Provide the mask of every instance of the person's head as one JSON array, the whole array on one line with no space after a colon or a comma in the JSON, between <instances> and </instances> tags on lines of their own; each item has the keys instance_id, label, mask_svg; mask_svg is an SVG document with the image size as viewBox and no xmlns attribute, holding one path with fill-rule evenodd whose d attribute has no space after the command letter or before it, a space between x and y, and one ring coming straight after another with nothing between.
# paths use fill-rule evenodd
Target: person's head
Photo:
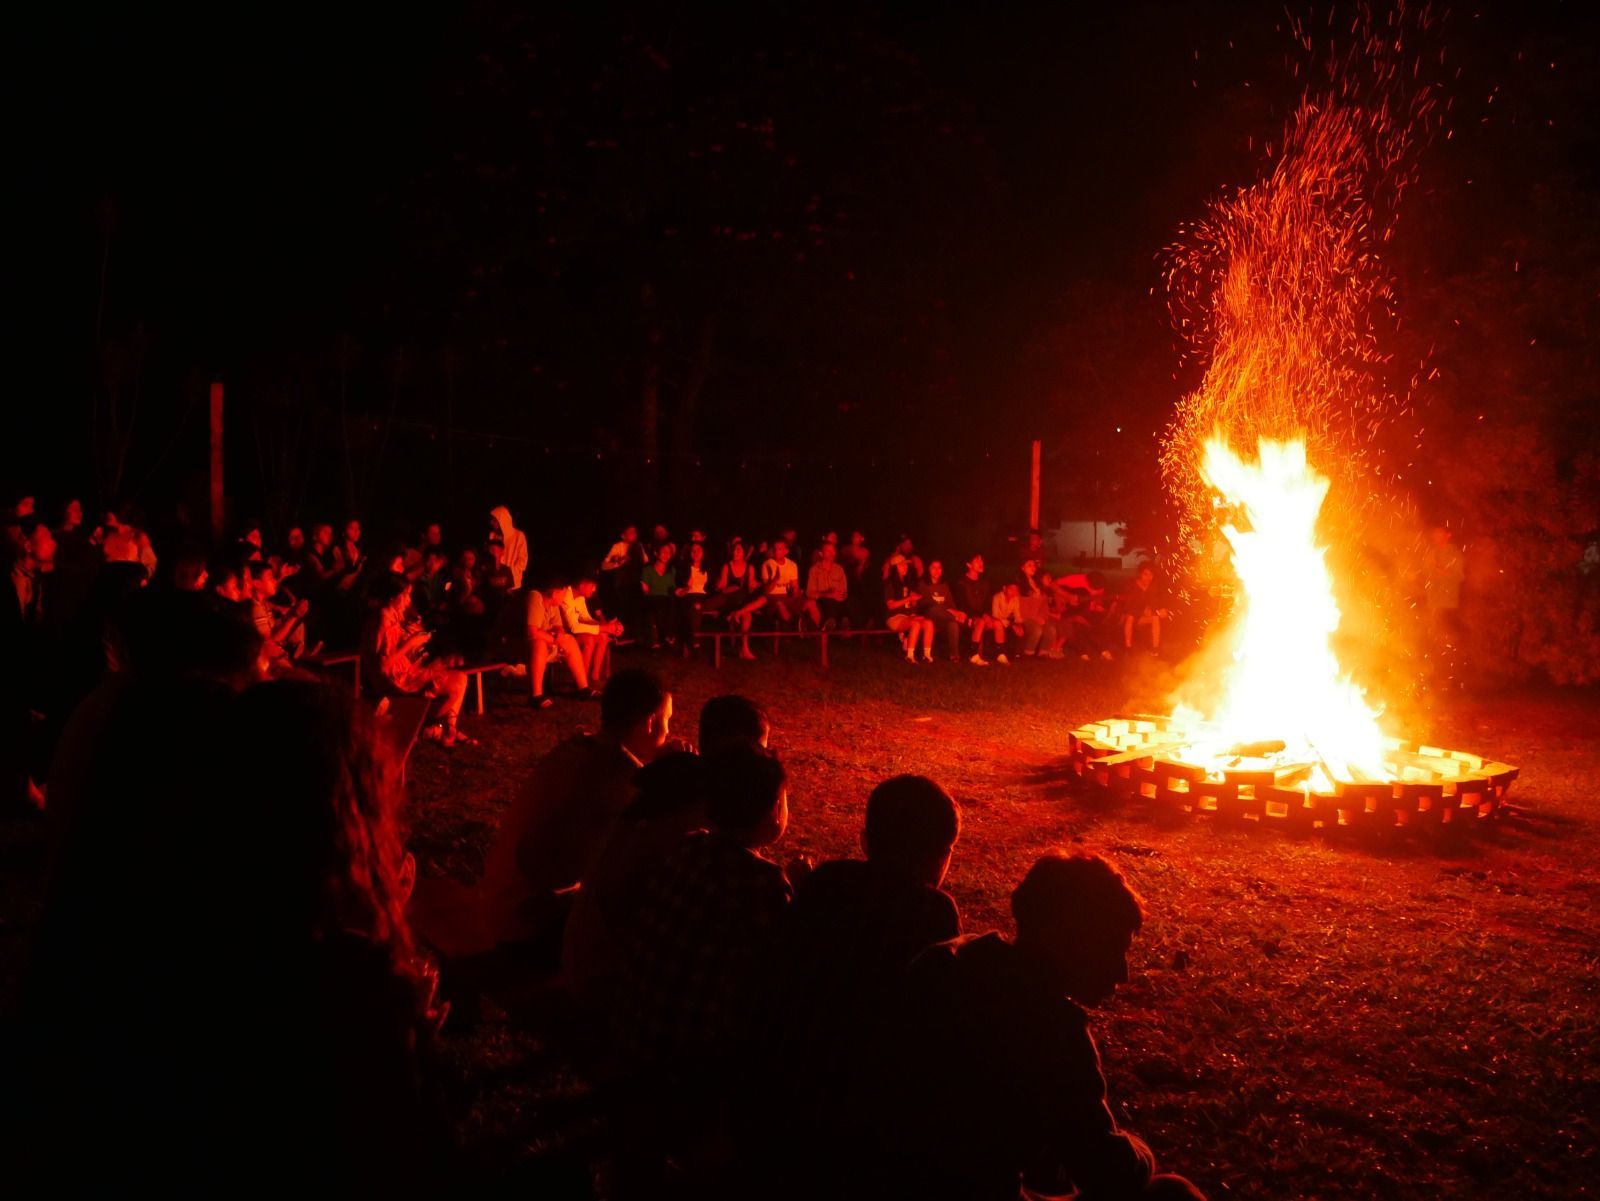
<instances>
[{"instance_id":1,"label":"person's head","mask_svg":"<svg viewBox=\"0 0 1600 1201\"><path fill-rule=\"evenodd\" d=\"M463 547L459 553L458 558L458 566L465 572L469 573L476 568L478 560L477 552L471 547Z\"/></svg>"},{"instance_id":2,"label":"person's head","mask_svg":"<svg viewBox=\"0 0 1600 1201\"><path fill-rule=\"evenodd\" d=\"M1146 562L1138 568L1136 575L1136 583L1142 589L1148 588L1153 583L1155 575L1153 567Z\"/></svg>"},{"instance_id":3,"label":"person's head","mask_svg":"<svg viewBox=\"0 0 1600 1201\"><path fill-rule=\"evenodd\" d=\"M725 748L706 758L704 781L708 819L714 828L752 850L773 844L781 838L787 826L787 775L781 763L770 751L746 745L733 745Z\"/></svg>"},{"instance_id":4,"label":"person's head","mask_svg":"<svg viewBox=\"0 0 1600 1201\"><path fill-rule=\"evenodd\" d=\"M491 538L486 544L486 552L491 563L498 565L504 561L505 555L505 546L503 540L496 538Z\"/></svg>"},{"instance_id":5,"label":"person's head","mask_svg":"<svg viewBox=\"0 0 1600 1201\"><path fill-rule=\"evenodd\" d=\"M263 548L264 542L262 531L259 524L251 524L245 528L240 541L257 552Z\"/></svg>"},{"instance_id":6,"label":"person's head","mask_svg":"<svg viewBox=\"0 0 1600 1201\"><path fill-rule=\"evenodd\" d=\"M30 514L22 518L19 524L23 553L36 570L48 571L53 568L56 549L55 539L47 523Z\"/></svg>"},{"instance_id":7,"label":"person's head","mask_svg":"<svg viewBox=\"0 0 1600 1201\"><path fill-rule=\"evenodd\" d=\"M797 530L793 527L788 527L780 531L780 538L791 547L797 544L798 539Z\"/></svg>"},{"instance_id":8,"label":"person's head","mask_svg":"<svg viewBox=\"0 0 1600 1201\"><path fill-rule=\"evenodd\" d=\"M240 568L236 565L231 563L221 563L214 566L209 572L209 576L213 593L225 600L237 603L245 598Z\"/></svg>"},{"instance_id":9,"label":"person's head","mask_svg":"<svg viewBox=\"0 0 1600 1201\"><path fill-rule=\"evenodd\" d=\"M333 526L329 523L319 523L313 526L312 537L313 545L320 550L327 550L333 544Z\"/></svg>"},{"instance_id":10,"label":"person's head","mask_svg":"<svg viewBox=\"0 0 1600 1201\"><path fill-rule=\"evenodd\" d=\"M935 559L929 562L927 566L928 578L930 583L937 583L941 581L944 572L942 561Z\"/></svg>"},{"instance_id":11,"label":"person's head","mask_svg":"<svg viewBox=\"0 0 1600 1201\"><path fill-rule=\"evenodd\" d=\"M833 530L829 530L822 535L821 542L824 545L833 545L837 550L837 545L839 540L837 531Z\"/></svg>"},{"instance_id":12,"label":"person's head","mask_svg":"<svg viewBox=\"0 0 1600 1201\"><path fill-rule=\"evenodd\" d=\"M422 542L425 547L436 547L442 544L442 528L439 522L430 522L423 528Z\"/></svg>"},{"instance_id":13,"label":"person's head","mask_svg":"<svg viewBox=\"0 0 1600 1201\"><path fill-rule=\"evenodd\" d=\"M653 540L658 543L668 542L670 539L670 534L668 528L663 524L658 523L653 528Z\"/></svg>"},{"instance_id":14,"label":"person's head","mask_svg":"<svg viewBox=\"0 0 1600 1201\"><path fill-rule=\"evenodd\" d=\"M981 576L986 568L982 554L975 554L966 562L966 568L969 575L973 578L977 578Z\"/></svg>"},{"instance_id":15,"label":"person's head","mask_svg":"<svg viewBox=\"0 0 1600 1201\"><path fill-rule=\"evenodd\" d=\"M69 530L75 529L83 523L84 517L83 508L80 498L71 498L66 503L63 514L63 528Z\"/></svg>"},{"instance_id":16,"label":"person's head","mask_svg":"<svg viewBox=\"0 0 1600 1201\"><path fill-rule=\"evenodd\" d=\"M1043 539L1039 530L1030 530L1027 535L1026 546L1030 552L1036 552L1042 549L1043 545Z\"/></svg>"},{"instance_id":17,"label":"person's head","mask_svg":"<svg viewBox=\"0 0 1600 1201\"><path fill-rule=\"evenodd\" d=\"M173 578L174 585L179 591L190 592L200 592L205 588L209 575L205 559L196 553L180 555L176 561Z\"/></svg>"},{"instance_id":18,"label":"person's head","mask_svg":"<svg viewBox=\"0 0 1600 1201\"><path fill-rule=\"evenodd\" d=\"M1021 572L1023 576L1030 580L1036 579L1041 565L1037 559L1030 558L1022 561L1021 566Z\"/></svg>"},{"instance_id":19,"label":"person's head","mask_svg":"<svg viewBox=\"0 0 1600 1201\"><path fill-rule=\"evenodd\" d=\"M1046 971L1051 986L1081 1004L1092 1005L1105 1001L1128 977L1126 957L1134 935L1143 927L1143 902L1111 863L1095 854L1052 852L1037 860L1013 893L1011 903L1019 945Z\"/></svg>"},{"instance_id":20,"label":"person's head","mask_svg":"<svg viewBox=\"0 0 1600 1201\"><path fill-rule=\"evenodd\" d=\"M659 568L664 570L671 563L674 553L674 549L670 543L663 542L656 545L654 558Z\"/></svg>"},{"instance_id":21,"label":"person's head","mask_svg":"<svg viewBox=\"0 0 1600 1201\"><path fill-rule=\"evenodd\" d=\"M442 546L431 545L426 548L423 558L425 574L431 577L442 571L448 562L448 556Z\"/></svg>"},{"instance_id":22,"label":"person's head","mask_svg":"<svg viewBox=\"0 0 1600 1201\"><path fill-rule=\"evenodd\" d=\"M701 542L691 542L688 551L688 560L691 565L698 567L703 565L705 557L705 544Z\"/></svg>"},{"instance_id":23,"label":"person's head","mask_svg":"<svg viewBox=\"0 0 1600 1201\"><path fill-rule=\"evenodd\" d=\"M587 601L597 593L597 581L590 575L581 576L576 585L576 593Z\"/></svg>"},{"instance_id":24,"label":"person's head","mask_svg":"<svg viewBox=\"0 0 1600 1201\"><path fill-rule=\"evenodd\" d=\"M837 547L836 542L828 541L824 541L819 548L820 562L832 564L836 559L837 555Z\"/></svg>"},{"instance_id":25,"label":"person's head","mask_svg":"<svg viewBox=\"0 0 1600 1201\"><path fill-rule=\"evenodd\" d=\"M404 577L390 574L382 577L374 584L373 598L381 611L394 617L402 616L409 605L411 597L411 585Z\"/></svg>"},{"instance_id":26,"label":"person's head","mask_svg":"<svg viewBox=\"0 0 1600 1201\"><path fill-rule=\"evenodd\" d=\"M653 673L644 669L632 668L614 673L604 686L600 703L601 728L603 734L614 739L642 761L647 762L654 758L669 737L673 698L660 679Z\"/></svg>"},{"instance_id":27,"label":"person's head","mask_svg":"<svg viewBox=\"0 0 1600 1201\"><path fill-rule=\"evenodd\" d=\"M726 694L711 698L702 706L698 729L698 745L702 755L711 755L729 746L737 745L766 747L770 733L770 721L766 712L754 701L736 694Z\"/></svg>"},{"instance_id":28,"label":"person's head","mask_svg":"<svg viewBox=\"0 0 1600 1201\"><path fill-rule=\"evenodd\" d=\"M735 536L729 540L727 548L730 559L741 561L745 559L746 555L746 550L742 538L738 536Z\"/></svg>"},{"instance_id":29,"label":"person's head","mask_svg":"<svg viewBox=\"0 0 1600 1201\"><path fill-rule=\"evenodd\" d=\"M297 552L303 550L306 542L305 535L301 527L296 526L289 529L286 540L287 547L292 552Z\"/></svg>"},{"instance_id":30,"label":"person's head","mask_svg":"<svg viewBox=\"0 0 1600 1201\"><path fill-rule=\"evenodd\" d=\"M32 495L22 495L17 498L13 508L13 514L17 519L34 516L36 504L35 499Z\"/></svg>"},{"instance_id":31,"label":"person's head","mask_svg":"<svg viewBox=\"0 0 1600 1201\"><path fill-rule=\"evenodd\" d=\"M1007 599L1014 599L1020 596L1020 587L1018 583L1014 581L1009 581L1004 585L1003 592Z\"/></svg>"},{"instance_id":32,"label":"person's head","mask_svg":"<svg viewBox=\"0 0 1600 1201\"><path fill-rule=\"evenodd\" d=\"M276 570L269 564L261 564L253 574L251 589L255 598L262 601L271 600L278 592L279 580Z\"/></svg>"},{"instance_id":33,"label":"person's head","mask_svg":"<svg viewBox=\"0 0 1600 1201\"><path fill-rule=\"evenodd\" d=\"M912 538L907 534L901 534L897 542L896 549L898 553L910 557L914 552L914 544Z\"/></svg>"},{"instance_id":34,"label":"person's head","mask_svg":"<svg viewBox=\"0 0 1600 1201\"><path fill-rule=\"evenodd\" d=\"M886 564L897 577L904 578L908 570L908 561L903 554L896 552L889 557Z\"/></svg>"},{"instance_id":35,"label":"person's head","mask_svg":"<svg viewBox=\"0 0 1600 1201\"><path fill-rule=\"evenodd\" d=\"M360 521L356 519L351 519L346 524L344 528L344 537L348 543L359 543L362 536L362 529Z\"/></svg>"},{"instance_id":36,"label":"person's head","mask_svg":"<svg viewBox=\"0 0 1600 1201\"><path fill-rule=\"evenodd\" d=\"M780 537L772 543L772 554L775 559L780 562L784 561L787 557L789 552L789 543L784 537Z\"/></svg>"},{"instance_id":37,"label":"person's head","mask_svg":"<svg viewBox=\"0 0 1600 1201\"><path fill-rule=\"evenodd\" d=\"M621 540L626 543L633 543L638 541L638 531L636 526L629 525L624 527L621 533Z\"/></svg>"},{"instance_id":38,"label":"person's head","mask_svg":"<svg viewBox=\"0 0 1600 1201\"><path fill-rule=\"evenodd\" d=\"M959 812L953 799L943 788L927 777L907 774L891 778L877 785L869 796L861 846L870 864L907 875L930 887L938 887L945 875L959 830Z\"/></svg>"},{"instance_id":39,"label":"person's head","mask_svg":"<svg viewBox=\"0 0 1600 1201\"><path fill-rule=\"evenodd\" d=\"M850 547L855 548L865 547L866 539L863 532L859 530L855 530L850 533L848 543Z\"/></svg>"},{"instance_id":40,"label":"person's head","mask_svg":"<svg viewBox=\"0 0 1600 1201\"><path fill-rule=\"evenodd\" d=\"M569 580L565 575L558 573L552 573L545 580L541 590L549 601L558 604L565 600L569 592L570 586Z\"/></svg>"},{"instance_id":41,"label":"person's head","mask_svg":"<svg viewBox=\"0 0 1600 1201\"><path fill-rule=\"evenodd\" d=\"M689 538L690 544L704 544L708 541L706 533L700 529L692 529Z\"/></svg>"}]
</instances>

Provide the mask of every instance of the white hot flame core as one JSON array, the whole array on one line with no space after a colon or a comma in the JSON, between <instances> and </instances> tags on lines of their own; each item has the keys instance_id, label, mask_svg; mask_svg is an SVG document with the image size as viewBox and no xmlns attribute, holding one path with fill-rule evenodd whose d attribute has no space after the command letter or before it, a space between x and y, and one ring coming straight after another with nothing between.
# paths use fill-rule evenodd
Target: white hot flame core
<instances>
[{"instance_id":1,"label":"white hot flame core","mask_svg":"<svg viewBox=\"0 0 1600 1201\"><path fill-rule=\"evenodd\" d=\"M1331 642L1341 620L1324 548L1317 543L1316 522L1330 483L1307 463L1305 441L1260 441L1257 462L1245 463L1217 436L1206 442L1200 473L1231 510L1242 510L1247 529L1231 523L1223 526L1241 594L1227 637L1231 653L1218 678L1191 682L1175 712L1176 717L1207 722L1211 729L1190 750L1201 760L1224 758L1237 746L1278 739L1286 744L1281 759L1313 764L1312 787L1324 787L1326 780L1393 779L1384 754L1388 745L1362 689L1342 670Z\"/></svg>"}]
</instances>

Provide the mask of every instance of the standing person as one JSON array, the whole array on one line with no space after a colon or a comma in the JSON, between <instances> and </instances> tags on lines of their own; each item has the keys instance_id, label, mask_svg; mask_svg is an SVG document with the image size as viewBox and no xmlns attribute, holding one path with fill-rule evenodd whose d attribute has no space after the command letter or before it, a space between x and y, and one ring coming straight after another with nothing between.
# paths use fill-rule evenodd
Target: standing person
<instances>
[{"instance_id":1,"label":"standing person","mask_svg":"<svg viewBox=\"0 0 1600 1201\"><path fill-rule=\"evenodd\" d=\"M494 508L489 512L493 531L499 534L505 550L503 562L511 575L511 592L520 589L529 561L529 548L525 533L514 526L511 513L507 507L502 505Z\"/></svg>"},{"instance_id":2,"label":"standing person","mask_svg":"<svg viewBox=\"0 0 1600 1201\"><path fill-rule=\"evenodd\" d=\"M606 611L632 629L638 629L642 605L638 586L647 557L639 538L637 526L629 524L622 529L616 542L612 544L600 567L601 601Z\"/></svg>"},{"instance_id":3,"label":"standing person","mask_svg":"<svg viewBox=\"0 0 1600 1201\"><path fill-rule=\"evenodd\" d=\"M997 649L1004 653L1005 627L995 621L991 609L991 590L983 579L985 564L982 554L975 554L966 562L964 575L957 582L957 598L961 609L968 617L973 652L969 661L976 666L988 666L990 661L983 655L985 634L992 633Z\"/></svg>"},{"instance_id":4,"label":"standing person","mask_svg":"<svg viewBox=\"0 0 1600 1201\"><path fill-rule=\"evenodd\" d=\"M660 650L664 639L669 644L675 642L673 619L677 572L673 564L675 547L669 542L660 542L654 548L654 560L644 571L640 584L645 609L649 646L651 650Z\"/></svg>"},{"instance_id":5,"label":"standing person","mask_svg":"<svg viewBox=\"0 0 1600 1201\"><path fill-rule=\"evenodd\" d=\"M1136 629L1148 627L1151 653L1160 653L1162 622L1170 616L1165 592L1156 582L1154 569L1148 562L1140 566L1130 587L1118 600L1118 613L1122 629L1124 651L1133 651Z\"/></svg>"},{"instance_id":6,"label":"standing person","mask_svg":"<svg viewBox=\"0 0 1600 1201\"><path fill-rule=\"evenodd\" d=\"M824 630L833 630L841 620L848 621L846 610L849 592L847 572L836 560L837 552L836 542L825 540L819 546L816 561L808 572L806 587L806 613L813 623Z\"/></svg>"},{"instance_id":7,"label":"standing person","mask_svg":"<svg viewBox=\"0 0 1600 1201\"><path fill-rule=\"evenodd\" d=\"M916 648L921 642L924 661L932 661L932 645L935 629L933 622L917 615L922 599L913 582L910 564L904 555L896 552L885 563L884 590L888 628L900 635L907 662L916 662Z\"/></svg>"},{"instance_id":8,"label":"standing person","mask_svg":"<svg viewBox=\"0 0 1600 1201\"><path fill-rule=\"evenodd\" d=\"M1202 1194L1184 1177L1156 1173L1155 1158L1146 1142L1119 1127L1111 1107L1086 1007L1102 1005L1128 977L1127 953L1144 920L1143 902L1114 867L1098 855L1054 852L1036 861L1011 896L1015 940L991 932L940 943L917 958L879 1031L881 1040L846 1103L877 1153L865 1157L872 1183L883 1182L886 1195L917 1197L1012 1198L1025 1186L1050 1195L1177 1201L1199 1201Z\"/></svg>"},{"instance_id":9,"label":"standing person","mask_svg":"<svg viewBox=\"0 0 1600 1201\"><path fill-rule=\"evenodd\" d=\"M927 563L927 576L919 615L933 623L936 635L943 634L948 648L948 659L956 663L960 657L961 628L969 621L968 613L958 608L954 590L945 578L942 561L934 558Z\"/></svg>"},{"instance_id":10,"label":"standing person","mask_svg":"<svg viewBox=\"0 0 1600 1201\"><path fill-rule=\"evenodd\" d=\"M526 624L530 647L529 677L531 690L530 707L541 710L552 708L553 702L545 692L546 675L551 660L558 658L565 663L581 696L592 696L591 684L578 640L564 623L563 606L567 604L570 591L563 580L555 579L545 588L529 587L526 597Z\"/></svg>"},{"instance_id":11,"label":"standing person","mask_svg":"<svg viewBox=\"0 0 1600 1201\"><path fill-rule=\"evenodd\" d=\"M1015 582L1007 582L994 596L990 607L991 627L995 633L997 649L996 662L1001 665L1009 665L1010 661L1004 649L1007 636L1020 646L1024 633L1019 585Z\"/></svg>"},{"instance_id":12,"label":"standing person","mask_svg":"<svg viewBox=\"0 0 1600 1201\"><path fill-rule=\"evenodd\" d=\"M367 562L361 543L362 527L359 520L351 519L345 526L342 540L337 550L338 572L336 586L342 591L348 592L353 589Z\"/></svg>"},{"instance_id":13,"label":"standing person","mask_svg":"<svg viewBox=\"0 0 1600 1201\"><path fill-rule=\"evenodd\" d=\"M709 574L705 562L705 545L703 541L690 541L686 548L684 562L678 573L678 583L674 590L677 613L677 628L680 636L688 640L691 648L700 633L703 609L708 599Z\"/></svg>"},{"instance_id":14,"label":"standing person","mask_svg":"<svg viewBox=\"0 0 1600 1201\"><path fill-rule=\"evenodd\" d=\"M602 686L610 671L610 645L625 631L621 621L602 617L591 612L589 602L597 593L597 583L592 575L582 575L574 588L569 590L562 611L566 629L576 640L582 653L583 662L591 691Z\"/></svg>"},{"instance_id":15,"label":"standing person","mask_svg":"<svg viewBox=\"0 0 1600 1201\"><path fill-rule=\"evenodd\" d=\"M362 642L363 673L382 691L406 694L424 694L439 698L438 723L430 728L429 736L447 748L475 742L457 727L468 684L467 675L442 661L428 659L423 652L432 634L408 620L412 587L402 579L384 579L379 582L374 598L379 606L368 622L368 631Z\"/></svg>"}]
</instances>

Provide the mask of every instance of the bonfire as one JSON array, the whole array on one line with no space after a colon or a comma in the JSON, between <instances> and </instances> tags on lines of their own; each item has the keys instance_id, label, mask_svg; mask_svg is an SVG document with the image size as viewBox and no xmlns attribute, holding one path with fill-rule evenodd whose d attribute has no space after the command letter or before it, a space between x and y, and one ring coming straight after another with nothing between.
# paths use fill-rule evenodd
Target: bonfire
<instances>
[{"instance_id":1,"label":"bonfire","mask_svg":"<svg viewBox=\"0 0 1600 1201\"><path fill-rule=\"evenodd\" d=\"M1400 92L1402 39L1392 28L1358 44L1358 67L1334 63L1326 90L1304 97L1264 178L1210 204L1203 219L1185 227L1169 254L1168 295L1177 328L1204 374L1199 387L1183 398L1163 443L1162 471L1181 516L1180 545L1197 551L1213 544L1226 547L1233 606L1186 668L1166 715L1110 718L1072 733L1072 761L1080 776L1105 789L1198 810L1309 826L1439 824L1493 817L1517 772L1508 765L1416 742L1385 729L1383 708L1339 658L1340 587L1330 563L1331 546L1358 544L1374 521L1408 511L1384 467L1379 432L1405 401L1386 386L1383 334L1394 318L1394 294L1381 257L1408 181L1412 145L1435 111L1428 88Z\"/></svg>"}]
</instances>

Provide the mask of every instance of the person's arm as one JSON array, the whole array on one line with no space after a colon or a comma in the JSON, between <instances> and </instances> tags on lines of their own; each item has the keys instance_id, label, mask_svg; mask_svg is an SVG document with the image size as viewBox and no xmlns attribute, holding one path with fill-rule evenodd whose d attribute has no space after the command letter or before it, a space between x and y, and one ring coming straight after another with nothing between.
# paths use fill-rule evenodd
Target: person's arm
<instances>
[{"instance_id":1,"label":"person's arm","mask_svg":"<svg viewBox=\"0 0 1600 1201\"><path fill-rule=\"evenodd\" d=\"M822 575L821 564L813 564L808 570L805 589L805 594L808 599L813 600L821 599L825 594L825 590L822 585Z\"/></svg>"},{"instance_id":2,"label":"person's arm","mask_svg":"<svg viewBox=\"0 0 1600 1201\"><path fill-rule=\"evenodd\" d=\"M1155 1170L1154 1156L1143 1140L1119 1129L1108 1105L1105 1081L1096 1047L1084 1021L1067 1021L1051 1031L1036 1061L1038 1072L1032 1083L1046 1141L1043 1165L1070 1179L1084 1200L1133 1196L1144 1190Z\"/></svg>"}]
</instances>

